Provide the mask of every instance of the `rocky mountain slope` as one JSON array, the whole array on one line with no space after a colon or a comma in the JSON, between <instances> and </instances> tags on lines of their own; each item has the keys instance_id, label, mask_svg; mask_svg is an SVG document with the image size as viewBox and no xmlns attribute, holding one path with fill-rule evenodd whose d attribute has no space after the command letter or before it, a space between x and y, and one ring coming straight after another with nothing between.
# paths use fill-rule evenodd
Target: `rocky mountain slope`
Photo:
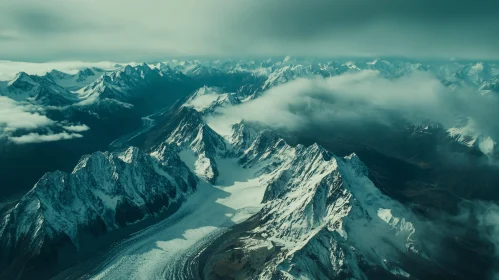
<instances>
[{"instance_id":1,"label":"rocky mountain slope","mask_svg":"<svg viewBox=\"0 0 499 280\"><path fill-rule=\"evenodd\" d=\"M338 158L317 145L306 147L300 145L293 147L287 144L272 131L264 131L257 134L248 148L240 150L239 163L248 168L260 167L260 173L265 174L261 182L266 185L262 209L251 221L252 229L239 234L237 239L219 249L218 254L210 257L203 269L208 279L228 278L233 279L317 279L348 278L363 279L367 277L364 271L380 269L388 275L406 277L411 275L399 267L398 254L419 254L415 226L409 221L414 218L410 212L397 202L382 194L368 178L367 168L355 154L342 158ZM235 127L233 139L241 139L235 146L244 146L243 139L247 139L248 130L240 127L246 125L240 124Z\"/></svg>"},{"instance_id":2,"label":"rocky mountain slope","mask_svg":"<svg viewBox=\"0 0 499 280\"><path fill-rule=\"evenodd\" d=\"M15 78L2 86L0 86L0 95L6 96L17 101L31 101L38 104L45 105L60 106L69 105L77 102L77 97L73 94L50 79L34 75L29 75L24 72L19 72Z\"/></svg>"},{"instance_id":3,"label":"rocky mountain slope","mask_svg":"<svg viewBox=\"0 0 499 280\"><path fill-rule=\"evenodd\" d=\"M44 76L52 80L57 84L65 88L70 91L75 91L80 89L90 84L103 75L106 71L102 69L93 67L92 68L88 68L80 70L74 74L70 74L62 72L57 70L53 70Z\"/></svg>"},{"instance_id":4,"label":"rocky mountain slope","mask_svg":"<svg viewBox=\"0 0 499 280\"><path fill-rule=\"evenodd\" d=\"M41 259L49 265L64 261L64 257L73 257L67 252L75 253L92 244L92 240L163 212L174 212L196 188L197 179L175 153L170 151L164 160L159 161L136 148L129 148L121 151L112 152L100 152L84 156L70 174L58 171L45 174L30 192L28 192L2 220L0 228L0 242L2 249L3 277L13 276L25 269L29 270L31 265L39 265Z\"/></svg>"}]
</instances>

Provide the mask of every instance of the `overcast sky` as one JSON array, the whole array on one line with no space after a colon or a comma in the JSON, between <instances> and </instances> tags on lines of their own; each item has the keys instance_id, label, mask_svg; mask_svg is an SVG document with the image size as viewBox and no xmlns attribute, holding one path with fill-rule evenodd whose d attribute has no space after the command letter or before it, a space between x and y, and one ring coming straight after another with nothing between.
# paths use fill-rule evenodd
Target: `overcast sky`
<instances>
[{"instance_id":1,"label":"overcast sky","mask_svg":"<svg viewBox=\"0 0 499 280\"><path fill-rule=\"evenodd\" d=\"M107 0L2 0L0 4L0 59L22 61L80 60L85 61L133 61L152 60L182 56L243 57L296 55L295 56L349 57L368 56L402 56L416 58L499 59L499 0L493 0L247 0L147 0L141 1Z\"/></svg>"}]
</instances>

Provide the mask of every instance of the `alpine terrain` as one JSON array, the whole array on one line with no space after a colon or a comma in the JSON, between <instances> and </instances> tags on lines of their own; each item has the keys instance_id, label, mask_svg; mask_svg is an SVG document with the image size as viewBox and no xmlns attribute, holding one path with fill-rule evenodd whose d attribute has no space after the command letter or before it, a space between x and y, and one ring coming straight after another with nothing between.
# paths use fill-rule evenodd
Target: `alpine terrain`
<instances>
[{"instance_id":1,"label":"alpine terrain","mask_svg":"<svg viewBox=\"0 0 499 280\"><path fill-rule=\"evenodd\" d=\"M22 116L27 122L10 120L0 111L0 177L0 279L486 279L496 275L497 268L495 203L499 202L497 128L493 120L497 115L499 64L486 61L456 61L432 62L392 59L327 60L285 57L261 60L174 60L114 65L108 69L92 67L69 73L54 68L43 75L20 72L10 80L0 82L0 110Z\"/></svg>"}]
</instances>

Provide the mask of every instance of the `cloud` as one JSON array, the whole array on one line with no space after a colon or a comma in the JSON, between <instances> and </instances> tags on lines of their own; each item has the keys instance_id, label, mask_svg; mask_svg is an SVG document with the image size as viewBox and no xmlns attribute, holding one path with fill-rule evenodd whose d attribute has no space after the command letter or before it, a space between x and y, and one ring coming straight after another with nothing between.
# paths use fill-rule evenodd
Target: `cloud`
<instances>
[{"instance_id":1,"label":"cloud","mask_svg":"<svg viewBox=\"0 0 499 280\"><path fill-rule=\"evenodd\" d=\"M46 142L51 142L55 141L72 139L77 138L81 138L84 136L83 135L75 133L70 134L66 132L62 132L62 133L43 135L36 133L30 133L25 135L13 137L8 138L13 142L17 144L37 143Z\"/></svg>"},{"instance_id":2,"label":"cloud","mask_svg":"<svg viewBox=\"0 0 499 280\"><path fill-rule=\"evenodd\" d=\"M293 0L275 0L270 2L261 0L217 0L205 1L197 0L175 1L152 0L145 2L125 2L116 0L100 1L62 1L50 0L42 2L31 0L5 1L0 4L0 34L15 34L1 39L0 51L5 59L38 61L59 60L117 60L122 61L151 60L174 56L267 56L271 55L358 56L400 56L434 58L499 59L496 48L499 43L499 2L487 0L443 0L439 1L421 0L394 1L382 0L375 1L363 0L313 0L309 1Z\"/></svg>"},{"instance_id":3,"label":"cloud","mask_svg":"<svg viewBox=\"0 0 499 280\"><path fill-rule=\"evenodd\" d=\"M299 79L270 89L260 97L237 106L219 109L220 116L210 117L208 121L223 130L227 131L227 125L241 120L260 123L296 137L302 137L323 143L335 138L344 141L353 141L381 149L392 156L403 156L399 153L416 153L420 146L413 146L401 137L405 137L402 132L410 125L419 125L438 124L447 129L461 125L463 119L467 119L474 124L466 127L475 135L480 135L485 142L478 147L488 150L485 154L492 157L495 142L499 139L499 124L493 120L499 118L499 99L495 95L480 96L475 89L451 89L443 85L437 78L426 72L417 72L395 79L384 78L376 71L363 71L358 73L351 73L325 78L319 77L308 79ZM442 148L433 146L424 153L430 155L432 151L446 153ZM401 146L396 149L386 143L395 142ZM448 154L453 157L457 155Z\"/></svg>"},{"instance_id":4,"label":"cloud","mask_svg":"<svg viewBox=\"0 0 499 280\"><path fill-rule=\"evenodd\" d=\"M473 117L477 128L489 134L495 134L499 131L499 127L489 120L499 114L496 109L499 104L499 100L494 96L481 96L476 94L471 90L452 90L446 87L436 78L425 72L416 72L397 79L385 79L376 71L363 71L358 73L350 73L327 78L318 77L310 79L300 79L275 87L264 93L262 97L238 106L222 109L224 114L231 117L264 123L275 128L285 128L291 130L299 130L311 123L324 124L331 127L335 124L349 125L353 126L357 123L376 123L388 126L404 121L412 123L427 123L432 121L451 127L456 124L456 119L461 116Z\"/></svg>"},{"instance_id":5,"label":"cloud","mask_svg":"<svg viewBox=\"0 0 499 280\"><path fill-rule=\"evenodd\" d=\"M75 125L63 126L64 129L68 131L76 132L80 132L87 131L90 129L88 126L83 124L84 125Z\"/></svg>"},{"instance_id":6,"label":"cloud","mask_svg":"<svg viewBox=\"0 0 499 280\"><path fill-rule=\"evenodd\" d=\"M63 140L84 137L76 132L85 132L91 128L83 124L60 123L49 118L43 115L43 109L35 105L17 102L7 97L0 96L0 139L6 139L16 144L36 143ZM62 132L53 132L57 130ZM43 131L45 133L39 134Z\"/></svg>"},{"instance_id":7,"label":"cloud","mask_svg":"<svg viewBox=\"0 0 499 280\"><path fill-rule=\"evenodd\" d=\"M12 132L19 129L36 129L42 127L53 125L54 121L36 112L32 112L28 111L29 107L24 107L15 101L6 97L0 96L0 131L7 132Z\"/></svg>"}]
</instances>

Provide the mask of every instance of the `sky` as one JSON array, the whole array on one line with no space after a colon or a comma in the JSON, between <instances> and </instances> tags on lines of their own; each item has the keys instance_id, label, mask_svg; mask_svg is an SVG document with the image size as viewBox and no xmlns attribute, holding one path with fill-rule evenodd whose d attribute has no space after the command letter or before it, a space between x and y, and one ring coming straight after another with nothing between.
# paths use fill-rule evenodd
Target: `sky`
<instances>
[{"instance_id":1,"label":"sky","mask_svg":"<svg viewBox=\"0 0 499 280\"><path fill-rule=\"evenodd\" d=\"M116 0L15 0L5 0L0 2L0 60L36 62L75 60L84 61L148 61L174 57L192 56L201 57L243 57L278 56L367 57L380 56L439 59L499 59L499 1L495 0L270 0L185 0L181 1L161 0L128 1Z\"/></svg>"}]
</instances>

